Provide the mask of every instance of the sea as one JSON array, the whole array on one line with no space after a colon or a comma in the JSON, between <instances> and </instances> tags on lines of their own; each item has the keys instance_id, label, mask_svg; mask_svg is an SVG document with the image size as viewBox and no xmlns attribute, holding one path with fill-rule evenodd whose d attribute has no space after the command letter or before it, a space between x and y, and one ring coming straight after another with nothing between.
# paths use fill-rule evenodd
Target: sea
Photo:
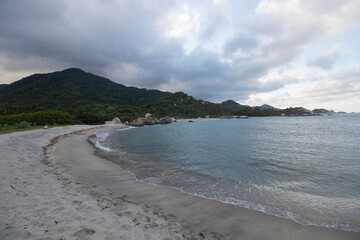
<instances>
[{"instance_id":1,"label":"sea","mask_svg":"<svg viewBox=\"0 0 360 240\"><path fill-rule=\"evenodd\" d=\"M189 194L266 213L295 221L304 225L312 225L336 228L348 231L360 231L360 113L317 116L291 117L272 117L241 119L196 121L192 123L188 122L149 126L138 128L133 127L120 130L107 130L98 132L92 140L98 148L97 152L103 157L117 164L133 174L137 180L150 184L168 186Z\"/></svg>"}]
</instances>

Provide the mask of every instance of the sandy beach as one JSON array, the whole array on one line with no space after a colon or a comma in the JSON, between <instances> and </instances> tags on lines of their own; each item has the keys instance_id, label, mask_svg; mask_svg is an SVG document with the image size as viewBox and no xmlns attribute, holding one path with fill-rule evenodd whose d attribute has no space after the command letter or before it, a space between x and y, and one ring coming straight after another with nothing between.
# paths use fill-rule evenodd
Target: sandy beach
<instances>
[{"instance_id":1,"label":"sandy beach","mask_svg":"<svg viewBox=\"0 0 360 240\"><path fill-rule=\"evenodd\" d=\"M77 159L87 159L84 153L92 155L92 147L87 141L88 135L102 128L91 126L72 126L44 130L44 129L0 135L0 162L1 166L0 175L0 239L121 239L217 239L205 233L197 232L188 224L176 221L174 217L166 214L159 208L136 202L130 201L125 193L113 193L100 186L96 186L76 176L72 176L68 170L55 161L54 151L59 146L66 151L68 141L75 136L81 136L82 140L78 143L84 144L85 149L80 149L74 158L70 157L67 161L77 166ZM72 150L67 153L73 154L78 145L74 145ZM93 129L85 134L78 131L87 129ZM119 127L119 125L105 127ZM106 166L107 161L103 160Z\"/></svg>"},{"instance_id":2,"label":"sandy beach","mask_svg":"<svg viewBox=\"0 0 360 240\"><path fill-rule=\"evenodd\" d=\"M117 165L94 154L96 150L88 141L89 136L101 128L92 126L73 126L66 127L15 133L0 136L0 160L1 164L0 177L0 239L360 239L360 233L342 231L336 229L301 225L292 221L223 203L189 195L168 187L150 185L137 181L134 176Z\"/></svg>"}]
</instances>

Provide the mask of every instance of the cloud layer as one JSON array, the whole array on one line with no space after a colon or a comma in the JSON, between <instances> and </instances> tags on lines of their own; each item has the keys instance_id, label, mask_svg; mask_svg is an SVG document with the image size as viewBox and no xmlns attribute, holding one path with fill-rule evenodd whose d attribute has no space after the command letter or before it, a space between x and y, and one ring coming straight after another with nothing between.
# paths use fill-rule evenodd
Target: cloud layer
<instances>
[{"instance_id":1,"label":"cloud layer","mask_svg":"<svg viewBox=\"0 0 360 240\"><path fill-rule=\"evenodd\" d=\"M175 91L184 91L196 97L214 101L222 101L230 98L251 104L256 104L260 98L270 104L279 104L274 99L280 98L286 92L296 92L296 98L288 98L288 106L298 102L305 106L310 105L302 93L310 89L312 94L320 96L312 98L321 105L327 102L321 97L324 91L330 96L345 96L360 92L357 86L351 85L352 79L359 80L359 75L354 73L358 59L342 53L344 43L341 37L345 34L358 36L360 17L356 10L360 8L360 3L356 0L332 1L326 0L313 1L307 0L248 0L236 1L214 0L211 5L175 0L146 1L136 0L87 1L79 0L50 1L46 0L19 1L3 0L0 4L0 83L8 83L32 73L59 70L69 67L79 67L126 85ZM331 84L339 72L345 77L345 84L341 85ZM338 93L331 88L344 90ZM355 101L352 95L348 101Z\"/></svg>"}]
</instances>

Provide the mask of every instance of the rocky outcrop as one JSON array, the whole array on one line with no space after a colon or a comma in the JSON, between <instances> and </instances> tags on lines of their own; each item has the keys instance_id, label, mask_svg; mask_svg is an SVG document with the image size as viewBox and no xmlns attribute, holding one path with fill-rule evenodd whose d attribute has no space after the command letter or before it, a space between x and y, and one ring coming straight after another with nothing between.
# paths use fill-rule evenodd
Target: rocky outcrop
<instances>
[{"instance_id":1,"label":"rocky outcrop","mask_svg":"<svg viewBox=\"0 0 360 240\"><path fill-rule=\"evenodd\" d=\"M151 118L151 114L150 113L146 113L148 114L145 114L145 118Z\"/></svg>"},{"instance_id":2,"label":"rocky outcrop","mask_svg":"<svg viewBox=\"0 0 360 240\"><path fill-rule=\"evenodd\" d=\"M171 123L176 121L176 120L174 121L173 118L169 117L164 117L159 119L154 119L147 114L146 113L146 117L140 118L140 117L134 120L129 124L132 126L141 127L146 125L163 124L169 124Z\"/></svg>"},{"instance_id":3,"label":"rocky outcrop","mask_svg":"<svg viewBox=\"0 0 360 240\"><path fill-rule=\"evenodd\" d=\"M146 118L140 118L140 117L136 119L131 122L130 125L133 126L141 127L145 125L152 125L156 124L156 123L155 119L151 118L152 117Z\"/></svg>"},{"instance_id":4,"label":"rocky outcrop","mask_svg":"<svg viewBox=\"0 0 360 240\"><path fill-rule=\"evenodd\" d=\"M172 123L172 119L169 117L164 117L159 119L159 124L168 124Z\"/></svg>"}]
</instances>

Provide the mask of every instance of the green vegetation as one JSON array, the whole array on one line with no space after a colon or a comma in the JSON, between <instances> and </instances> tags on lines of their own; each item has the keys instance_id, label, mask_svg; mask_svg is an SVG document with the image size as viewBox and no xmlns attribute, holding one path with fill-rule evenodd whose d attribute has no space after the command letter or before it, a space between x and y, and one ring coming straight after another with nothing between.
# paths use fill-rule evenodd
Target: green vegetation
<instances>
[{"instance_id":1,"label":"green vegetation","mask_svg":"<svg viewBox=\"0 0 360 240\"><path fill-rule=\"evenodd\" d=\"M246 105L242 105L232 100L223 101L220 105L225 107L226 108L231 111L232 115L236 115L240 116L244 115L252 117L257 116L280 116L282 112L281 112L277 109L265 104L259 107L251 107Z\"/></svg>"},{"instance_id":2,"label":"green vegetation","mask_svg":"<svg viewBox=\"0 0 360 240\"><path fill-rule=\"evenodd\" d=\"M113 105L99 104L85 105L78 108L73 112L71 112L77 119L86 124L97 124L102 123L115 117L120 117L121 120L130 122L140 116L143 116L147 113L151 113L154 118L159 118L167 116L182 118L190 118L205 117L208 115L211 117L219 117L223 115L231 115L231 111L223 107L216 104L201 100L197 100L181 92L178 92L139 107L125 106L122 107Z\"/></svg>"},{"instance_id":3,"label":"green vegetation","mask_svg":"<svg viewBox=\"0 0 360 240\"><path fill-rule=\"evenodd\" d=\"M11 115L0 116L0 134L4 134L21 131L37 129L43 128L45 125L49 125L50 127L72 125L82 123L73 116L67 113L59 111L40 111L42 112L30 113L26 113Z\"/></svg>"},{"instance_id":4,"label":"green vegetation","mask_svg":"<svg viewBox=\"0 0 360 240\"><path fill-rule=\"evenodd\" d=\"M262 117L260 116L281 116L282 112L277 110L269 109L262 109L259 107L251 108L253 107L248 107L234 112L234 115L238 115L239 116L244 115L252 117L258 116Z\"/></svg>"},{"instance_id":5,"label":"green vegetation","mask_svg":"<svg viewBox=\"0 0 360 240\"><path fill-rule=\"evenodd\" d=\"M24 126L25 128L30 126L43 125L67 124L76 124L81 123L77 119L68 113L59 111L40 111L42 112L30 113L26 113L11 115L0 116L0 123L3 127L6 125L18 127L20 128Z\"/></svg>"},{"instance_id":6,"label":"green vegetation","mask_svg":"<svg viewBox=\"0 0 360 240\"><path fill-rule=\"evenodd\" d=\"M330 111L325 109L320 108L322 109L314 109L313 112L317 114L325 114L332 113L335 111L331 110Z\"/></svg>"},{"instance_id":7,"label":"green vegetation","mask_svg":"<svg viewBox=\"0 0 360 240\"><path fill-rule=\"evenodd\" d=\"M119 117L123 121L131 121L139 116L144 115L138 107L124 106L122 107L114 105L104 104L93 104L81 106L75 109L71 112L78 120L86 124L102 124L106 121L112 120L115 117Z\"/></svg>"},{"instance_id":8,"label":"green vegetation","mask_svg":"<svg viewBox=\"0 0 360 240\"><path fill-rule=\"evenodd\" d=\"M179 118L186 118L205 117L208 115L211 117L219 117L223 115L230 115L231 111L217 104L202 100L197 100L190 96L189 96L182 92L179 92L152 102L148 104L144 105L140 108L142 113L150 112L155 118L158 118L168 116Z\"/></svg>"},{"instance_id":9,"label":"green vegetation","mask_svg":"<svg viewBox=\"0 0 360 240\"><path fill-rule=\"evenodd\" d=\"M222 102L220 105L232 111L236 111L241 110L247 108L251 107L250 106L244 105L242 105L232 100L229 100Z\"/></svg>"},{"instance_id":10,"label":"green vegetation","mask_svg":"<svg viewBox=\"0 0 360 240\"><path fill-rule=\"evenodd\" d=\"M70 112L80 106L94 104L109 104L119 106L140 106L162 97L170 95L172 93L155 90L149 90L126 86L113 82L108 79L85 72L79 69L73 68L57 72L45 74L35 74L8 85L0 85L0 109L1 115L40 111L53 109Z\"/></svg>"}]
</instances>

